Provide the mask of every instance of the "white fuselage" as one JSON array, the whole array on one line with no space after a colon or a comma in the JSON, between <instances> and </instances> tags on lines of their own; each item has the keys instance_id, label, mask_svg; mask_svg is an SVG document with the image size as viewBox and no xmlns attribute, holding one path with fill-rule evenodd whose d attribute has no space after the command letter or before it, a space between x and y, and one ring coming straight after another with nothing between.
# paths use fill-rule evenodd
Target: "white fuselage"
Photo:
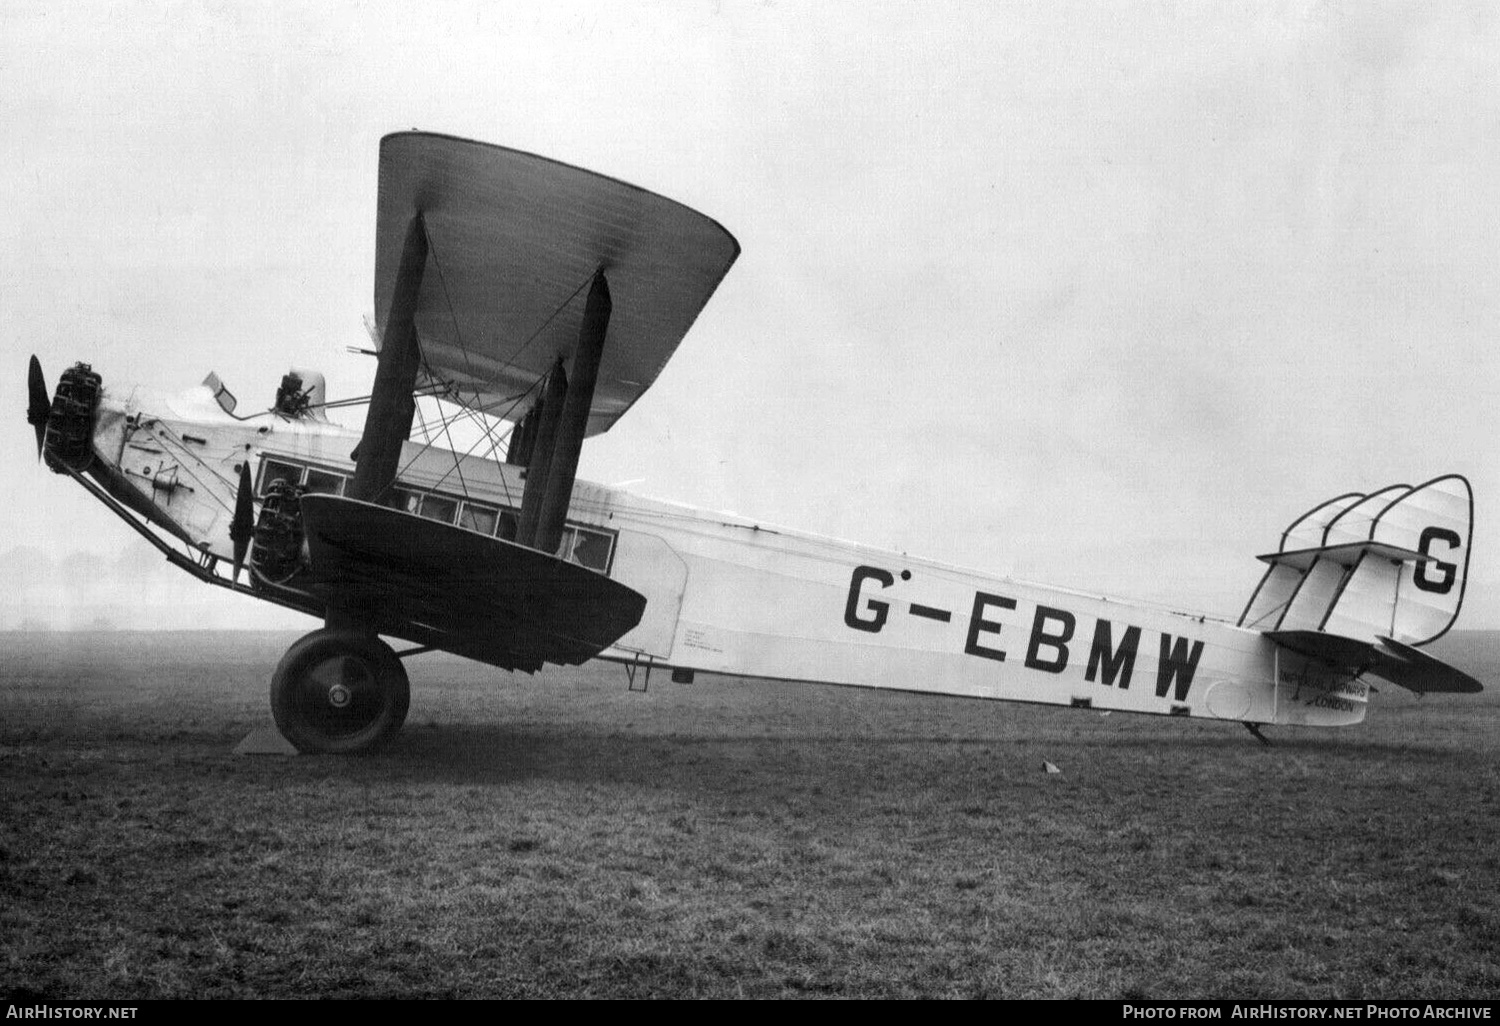
<instances>
[{"instance_id":1,"label":"white fuselage","mask_svg":"<svg viewBox=\"0 0 1500 1026\"><path fill-rule=\"evenodd\" d=\"M1358 723L1365 715L1368 687L1280 649L1260 633L1223 622L1030 584L653 500L579 481L574 488L561 554L606 574L647 596L641 623L602 654L604 658L717 673L1250 722L1332 726ZM95 428L95 451L153 512L152 520L202 553L227 559L240 463L248 459L258 495L277 474L321 490L340 490L351 472L358 433L313 417L290 418L268 412L240 420L221 410L207 387L175 395L106 389ZM399 479L409 511L502 536L521 504L525 470L521 467L407 443Z\"/></svg>"}]
</instances>

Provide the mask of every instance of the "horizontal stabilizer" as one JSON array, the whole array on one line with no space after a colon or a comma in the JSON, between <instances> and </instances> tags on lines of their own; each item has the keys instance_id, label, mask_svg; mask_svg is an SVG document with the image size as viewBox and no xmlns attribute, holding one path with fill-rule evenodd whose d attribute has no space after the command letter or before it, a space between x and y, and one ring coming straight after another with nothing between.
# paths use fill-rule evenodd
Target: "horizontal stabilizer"
<instances>
[{"instance_id":1,"label":"horizontal stabilizer","mask_svg":"<svg viewBox=\"0 0 1500 1026\"><path fill-rule=\"evenodd\" d=\"M1437 556L1419 551L1376 542L1365 541L1331 546L1263 554L1256 558L1269 564L1283 564L1302 571L1308 570L1316 560L1322 559L1343 567L1353 567L1365 555L1394 562L1438 560Z\"/></svg>"},{"instance_id":2,"label":"horizontal stabilizer","mask_svg":"<svg viewBox=\"0 0 1500 1026\"><path fill-rule=\"evenodd\" d=\"M404 512L333 495L313 494L300 499L310 562L310 589L334 608L354 613L379 631L431 644L513 669L534 670L546 662L575 665L592 658L640 623L646 604L645 596L598 572L524 546ZM405 628L415 624L418 636Z\"/></svg>"},{"instance_id":3,"label":"horizontal stabilizer","mask_svg":"<svg viewBox=\"0 0 1500 1026\"><path fill-rule=\"evenodd\" d=\"M1418 693L1476 693L1484 690L1481 682L1421 650L1390 638L1380 638L1380 646L1387 659L1384 668L1373 671L1383 678Z\"/></svg>"},{"instance_id":4,"label":"horizontal stabilizer","mask_svg":"<svg viewBox=\"0 0 1500 1026\"><path fill-rule=\"evenodd\" d=\"M1318 661L1338 671L1354 676L1368 673L1417 693L1476 693L1483 690L1483 685L1473 677L1420 650L1390 638L1383 637L1367 641L1321 631L1306 630L1266 631L1266 636L1287 650Z\"/></svg>"}]
</instances>

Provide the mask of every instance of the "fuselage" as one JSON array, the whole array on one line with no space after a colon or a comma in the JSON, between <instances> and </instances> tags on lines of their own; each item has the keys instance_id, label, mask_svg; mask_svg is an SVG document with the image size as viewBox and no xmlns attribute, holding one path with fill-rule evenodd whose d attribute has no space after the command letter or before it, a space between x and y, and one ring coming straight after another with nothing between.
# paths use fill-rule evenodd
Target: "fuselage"
<instances>
[{"instance_id":1,"label":"fuselage","mask_svg":"<svg viewBox=\"0 0 1500 1026\"><path fill-rule=\"evenodd\" d=\"M620 581L647 597L641 622L601 655L606 659L706 672L1246 722L1337 726L1360 722L1366 711L1368 686L1277 647L1260 633L1215 620L1033 584L641 497L581 481L575 483L559 555ZM239 419L223 409L208 386L173 394L105 385L94 426L95 476L120 501L209 560L232 558L231 526L242 464L248 464L256 496L279 478L313 492L343 493L355 467L352 453L361 435L316 415L267 412ZM397 501L409 513L507 539L513 535L524 488L524 467L408 442L401 456Z\"/></svg>"}]
</instances>

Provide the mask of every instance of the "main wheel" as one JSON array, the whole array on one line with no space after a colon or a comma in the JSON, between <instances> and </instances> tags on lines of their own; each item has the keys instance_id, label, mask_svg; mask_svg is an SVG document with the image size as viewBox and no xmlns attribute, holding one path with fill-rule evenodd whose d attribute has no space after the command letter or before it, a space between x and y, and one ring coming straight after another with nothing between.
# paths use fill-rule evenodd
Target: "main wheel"
<instances>
[{"instance_id":1,"label":"main wheel","mask_svg":"<svg viewBox=\"0 0 1500 1026\"><path fill-rule=\"evenodd\" d=\"M375 635L353 630L321 629L303 637L289 648L274 671L271 683L271 706L278 729L299 751L306 753L354 753L370 750L389 740L401 729L409 708L410 691L407 673L392 649Z\"/></svg>"}]
</instances>

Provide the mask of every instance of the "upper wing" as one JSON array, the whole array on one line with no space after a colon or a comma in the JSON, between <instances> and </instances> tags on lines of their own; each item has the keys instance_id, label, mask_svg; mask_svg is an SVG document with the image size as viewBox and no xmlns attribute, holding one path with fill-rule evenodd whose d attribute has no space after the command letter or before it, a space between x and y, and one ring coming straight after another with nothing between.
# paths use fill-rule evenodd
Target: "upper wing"
<instances>
[{"instance_id":1,"label":"upper wing","mask_svg":"<svg viewBox=\"0 0 1500 1026\"><path fill-rule=\"evenodd\" d=\"M576 344L589 283L600 267L607 275L614 304L586 433L607 431L654 380L737 257L740 245L719 223L674 201L603 175L512 149L425 132L402 132L381 141L375 287L376 321L382 338L408 226L418 210L423 214L429 249L415 316L427 383L452 389L469 406L518 421L535 399L527 393L560 356L570 355Z\"/></svg>"}]
</instances>

